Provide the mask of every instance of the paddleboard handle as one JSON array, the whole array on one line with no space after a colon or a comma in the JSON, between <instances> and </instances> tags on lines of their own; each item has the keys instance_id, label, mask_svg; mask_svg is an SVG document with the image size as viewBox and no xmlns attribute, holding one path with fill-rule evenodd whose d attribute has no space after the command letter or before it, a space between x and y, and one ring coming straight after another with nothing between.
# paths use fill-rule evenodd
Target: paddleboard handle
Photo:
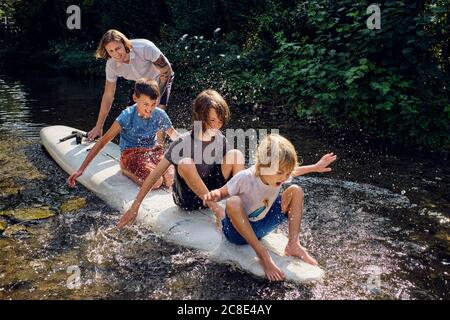
<instances>
[{"instance_id":1,"label":"paddleboard handle","mask_svg":"<svg viewBox=\"0 0 450 320\"><path fill-rule=\"evenodd\" d=\"M59 139L59 142L63 142L73 138L77 139L76 140L76 144L81 144L82 140L83 137L87 137L87 133L83 134L82 132L76 131L71 131L73 132L69 135L63 138Z\"/></svg>"}]
</instances>

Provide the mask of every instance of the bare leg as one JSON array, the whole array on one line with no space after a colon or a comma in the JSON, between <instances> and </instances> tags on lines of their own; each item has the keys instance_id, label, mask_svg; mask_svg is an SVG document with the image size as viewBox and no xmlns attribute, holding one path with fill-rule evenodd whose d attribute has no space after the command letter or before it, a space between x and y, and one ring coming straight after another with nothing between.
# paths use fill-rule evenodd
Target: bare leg
<instances>
[{"instance_id":1,"label":"bare leg","mask_svg":"<svg viewBox=\"0 0 450 320\"><path fill-rule=\"evenodd\" d=\"M223 162L221 166L222 173L225 179L227 179L233 176L245 168L244 165L245 159L243 155L239 150L234 149L229 151L228 151L224 157Z\"/></svg>"},{"instance_id":2,"label":"bare leg","mask_svg":"<svg viewBox=\"0 0 450 320\"><path fill-rule=\"evenodd\" d=\"M185 181L189 187L199 198L203 198L204 195L209 192L207 187L199 175L193 160L189 158L185 158L180 161L178 167L178 172ZM244 169L244 157L239 150L230 150L224 157L223 165L222 163L221 168L222 174L226 180L231 176L234 176L238 172ZM206 202L207 206L211 209L219 220L225 217L225 211L220 205L215 202Z\"/></svg>"},{"instance_id":3,"label":"bare leg","mask_svg":"<svg viewBox=\"0 0 450 320\"><path fill-rule=\"evenodd\" d=\"M259 258L262 266L267 277L270 281L280 281L284 279L284 275L272 259L268 251L257 238L244 211L242 204L242 200L238 196L234 196L227 199L226 210L228 215L234 227L254 250Z\"/></svg>"},{"instance_id":4,"label":"bare leg","mask_svg":"<svg viewBox=\"0 0 450 320\"><path fill-rule=\"evenodd\" d=\"M312 265L318 265L317 261L312 257L308 253L304 247L300 245L299 237L303 212L304 192L298 185L292 185L285 190L282 195L282 211L288 215L288 229L289 227L288 243L285 249L285 254L291 256L297 257Z\"/></svg>"},{"instance_id":5,"label":"bare leg","mask_svg":"<svg viewBox=\"0 0 450 320\"><path fill-rule=\"evenodd\" d=\"M179 162L177 170L178 174L183 178L190 189L201 199L202 199L205 194L209 192L209 191L205 184L198 173L195 164L193 160L189 158L184 158ZM225 216L224 209L219 205L215 202L211 201L205 202L209 208L214 212L217 217L222 218Z\"/></svg>"}]
</instances>

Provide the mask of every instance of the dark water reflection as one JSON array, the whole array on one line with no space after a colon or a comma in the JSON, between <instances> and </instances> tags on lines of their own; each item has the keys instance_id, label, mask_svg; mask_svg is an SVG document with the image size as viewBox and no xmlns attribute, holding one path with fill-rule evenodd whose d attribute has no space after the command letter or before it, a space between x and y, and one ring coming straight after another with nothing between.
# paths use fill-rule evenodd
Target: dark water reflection
<instances>
[{"instance_id":1,"label":"dark water reflection","mask_svg":"<svg viewBox=\"0 0 450 320\"><path fill-rule=\"evenodd\" d=\"M93 298L170 299L443 299L449 299L450 259L449 168L446 156L400 150L369 139L362 133L357 136L343 132L330 132L313 123L292 123L262 111L250 112L232 104L233 119L229 128L277 128L294 142L305 163L311 163L325 152L333 151L340 156L333 173L324 176L313 175L295 180L306 191L306 208L301 239L328 273L323 285L296 285L288 283L269 283L223 265L217 264L195 251L167 243L139 225L119 232L115 227L119 214L81 186L72 191L65 184L66 174L52 161L39 144L39 130L46 125L64 124L86 130L94 126L104 80L52 75L41 72L22 73L2 71L0 75L0 160L2 168L14 168L15 174L0 170L0 211L32 207L48 207L56 213L55 217L40 221L22 222L0 216L0 222L25 228L17 233L4 232L0 239L0 298L66 299ZM178 93L175 85L169 113L176 128L185 128L189 125L191 96ZM129 88L127 83L121 83L117 100L105 127L119 114ZM72 198L86 198L87 205L75 211L64 213L60 206ZM71 266L79 267L81 281L79 289L68 288ZM16 160L24 158L40 174L32 177L30 169ZM25 140L25 145L14 145Z\"/></svg>"}]
</instances>

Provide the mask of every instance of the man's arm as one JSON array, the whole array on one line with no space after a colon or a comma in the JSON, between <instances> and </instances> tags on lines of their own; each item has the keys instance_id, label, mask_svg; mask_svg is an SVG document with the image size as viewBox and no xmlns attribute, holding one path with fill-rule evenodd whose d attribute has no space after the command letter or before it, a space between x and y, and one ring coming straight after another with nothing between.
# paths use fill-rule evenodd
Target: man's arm
<instances>
[{"instance_id":1,"label":"man's arm","mask_svg":"<svg viewBox=\"0 0 450 320\"><path fill-rule=\"evenodd\" d=\"M173 72L170 64L166 57L162 54L161 54L158 59L154 62L153 62L160 72L160 81L159 85L160 91L161 97L166 89L167 83L172 73Z\"/></svg>"},{"instance_id":2,"label":"man's arm","mask_svg":"<svg viewBox=\"0 0 450 320\"><path fill-rule=\"evenodd\" d=\"M91 141L98 136L102 136L104 123L108 115L111 108L113 102L116 89L116 83L106 80L105 85L104 92L102 97L100 109L96 125L88 134L88 140Z\"/></svg>"}]
</instances>

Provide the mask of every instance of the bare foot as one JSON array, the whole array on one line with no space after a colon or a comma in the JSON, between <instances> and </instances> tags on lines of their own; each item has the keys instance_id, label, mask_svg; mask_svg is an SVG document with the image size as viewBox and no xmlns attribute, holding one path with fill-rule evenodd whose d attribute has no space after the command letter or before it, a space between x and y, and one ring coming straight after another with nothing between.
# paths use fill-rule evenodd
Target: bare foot
<instances>
[{"instance_id":1,"label":"bare foot","mask_svg":"<svg viewBox=\"0 0 450 320\"><path fill-rule=\"evenodd\" d=\"M260 257L260 261L266 275L269 281L280 281L284 280L285 276L281 269L277 266L268 252L264 253L264 257Z\"/></svg>"},{"instance_id":2,"label":"bare foot","mask_svg":"<svg viewBox=\"0 0 450 320\"><path fill-rule=\"evenodd\" d=\"M293 243L288 243L285 249L285 254L289 256L292 256L297 257L308 263L312 265L318 265L318 263L314 258L310 256L304 247L302 246L297 242Z\"/></svg>"}]
</instances>

